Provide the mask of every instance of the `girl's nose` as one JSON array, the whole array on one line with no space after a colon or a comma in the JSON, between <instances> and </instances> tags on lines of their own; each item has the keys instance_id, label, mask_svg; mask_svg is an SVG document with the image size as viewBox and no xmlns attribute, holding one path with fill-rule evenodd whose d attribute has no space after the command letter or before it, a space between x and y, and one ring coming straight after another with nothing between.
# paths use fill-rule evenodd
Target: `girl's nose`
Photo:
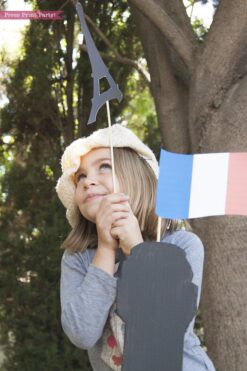
<instances>
[{"instance_id":1,"label":"girl's nose","mask_svg":"<svg viewBox=\"0 0 247 371\"><path fill-rule=\"evenodd\" d=\"M85 177L83 182L84 188L88 188L89 187L97 184L97 180L95 178L87 176L88 177Z\"/></svg>"}]
</instances>

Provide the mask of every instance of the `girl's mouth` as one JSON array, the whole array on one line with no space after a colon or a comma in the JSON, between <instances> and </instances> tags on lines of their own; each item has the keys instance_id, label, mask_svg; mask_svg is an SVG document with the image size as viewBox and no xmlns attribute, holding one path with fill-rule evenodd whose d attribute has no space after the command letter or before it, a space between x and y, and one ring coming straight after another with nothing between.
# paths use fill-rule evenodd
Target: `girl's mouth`
<instances>
[{"instance_id":1,"label":"girl's mouth","mask_svg":"<svg viewBox=\"0 0 247 371\"><path fill-rule=\"evenodd\" d=\"M101 194L91 193L92 194L88 194L85 200L85 202L89 202L98 198L105 196L105 194Z\"/></svg>"}]
</instances>

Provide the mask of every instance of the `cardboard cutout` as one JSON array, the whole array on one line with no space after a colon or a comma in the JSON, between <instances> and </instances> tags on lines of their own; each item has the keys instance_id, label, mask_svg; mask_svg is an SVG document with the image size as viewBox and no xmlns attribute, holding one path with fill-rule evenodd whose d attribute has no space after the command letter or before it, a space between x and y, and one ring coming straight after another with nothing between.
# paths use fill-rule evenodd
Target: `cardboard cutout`
<instances>
[{"instance_id":1,"label":"cardboard cutout","mask_svg":"<svg viewBox=\"0 0 247 371\"><path fill-rule=\"evenodd\" d=\"M108 101L116 98L119 102L122 100L123 96L118 86L113 79L102 59L96 47L90 32L87 26L82 6L79 2L76 5L76 9L79 17L82 30L84 34L92 69L93 85L93 91L92 106L87 124L90 124L96 121L97 114L100 108ZM100 92L100 79L106 79L109 85L109 89L101 93Z\"/></svg>"},{"instance_id":2,"label":"cardboard cutout","mask_svg":"<svg viewBox=\"0 0 247 371\"><path fill-rule=\"evenodd\" d=\"M188 325L196 313L196 306L198 287L192 283L192 271L190 265L186 259L184 251L175 245L165 243L145 242L133 248L131 255L121 263L118 282L117 303L117 313L125 323L125 338L122 371L182 371L184 333Z\"/></svg>"}]
</instances>

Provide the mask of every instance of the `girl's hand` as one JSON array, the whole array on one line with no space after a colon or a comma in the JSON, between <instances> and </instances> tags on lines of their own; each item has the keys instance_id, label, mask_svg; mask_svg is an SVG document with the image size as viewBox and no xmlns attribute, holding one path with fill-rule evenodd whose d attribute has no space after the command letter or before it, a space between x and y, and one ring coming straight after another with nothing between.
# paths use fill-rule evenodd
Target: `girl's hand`
<instances>
[{"instance_id":1,"label":"girl's hand","mask_svg":"<svg viewBox=\"0 0 247 371\"><path fill-rule=\"evenodd\" d=\"M126 200L125 204L128 208L128 212L125 217L117 220L112 224L111 234L114 238L119 239L119 247L121 248L125 255L130 255L132 248L143 241L143 239L139 224L137 219L133 213L130 206Z\"/></svg>"},{"instance_id":2,"label":"girl's hand","mask_svg":"<svg viewBox=\"0 0 247 371\"><path fill-rule=\"evenodd\" d=\"M117 220L121 220L128 217L129 212L129 208L126 202L129 197L121 193L113 193L104 197L100 203L96 218L96 225L98 237L98 248L105 248L113 250L116 250L118 246L118 241L112 236L111 231L113 223L117 221Z\"/></svg>"}]
</instances>

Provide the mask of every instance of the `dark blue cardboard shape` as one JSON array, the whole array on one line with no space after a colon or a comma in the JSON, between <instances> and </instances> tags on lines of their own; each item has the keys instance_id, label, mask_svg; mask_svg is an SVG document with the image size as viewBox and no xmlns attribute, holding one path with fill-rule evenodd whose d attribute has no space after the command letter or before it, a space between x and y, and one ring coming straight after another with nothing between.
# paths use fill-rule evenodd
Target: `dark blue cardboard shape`
<instances>
[{"instance_id":1,"label":"dark blue cardboard shape","mask_svg":"<svg viewBox=\"0 0 247 371\"><path fill-rule=\"evenodd\" d=\"M185 252L176 245L165 243L145 242L133 247L131 255L120 264L117 297L117 312L125 323L125 340L122 371L181 371L182 369L184 335L187 327L196 313L196 304L198 287L192 283L193 274L190 265L185 256Z\"/></svg>"},{"instance_id":2,"label":"dark blue cardboard shape","mask_svg":"<svg viewBox=\"0 0 247 371\"><path fill-rule=\"evenodd\" d=\"M115 82L108 70L99 53L96 47L90 32L87 25L84 14L82 5L77 1L76 8L77 14L78 14L82 30L85 37L86 44L90 61L92 67L93 87L93 91L92 106L87 124L90 124L96 121L97 114L100 108L108 101L114 99L118 99L119 103L122 99L123 95L118 86ZM100 94L100 80L106 78L109 85L109 89Z\"/></svg>"}]
</instances>

